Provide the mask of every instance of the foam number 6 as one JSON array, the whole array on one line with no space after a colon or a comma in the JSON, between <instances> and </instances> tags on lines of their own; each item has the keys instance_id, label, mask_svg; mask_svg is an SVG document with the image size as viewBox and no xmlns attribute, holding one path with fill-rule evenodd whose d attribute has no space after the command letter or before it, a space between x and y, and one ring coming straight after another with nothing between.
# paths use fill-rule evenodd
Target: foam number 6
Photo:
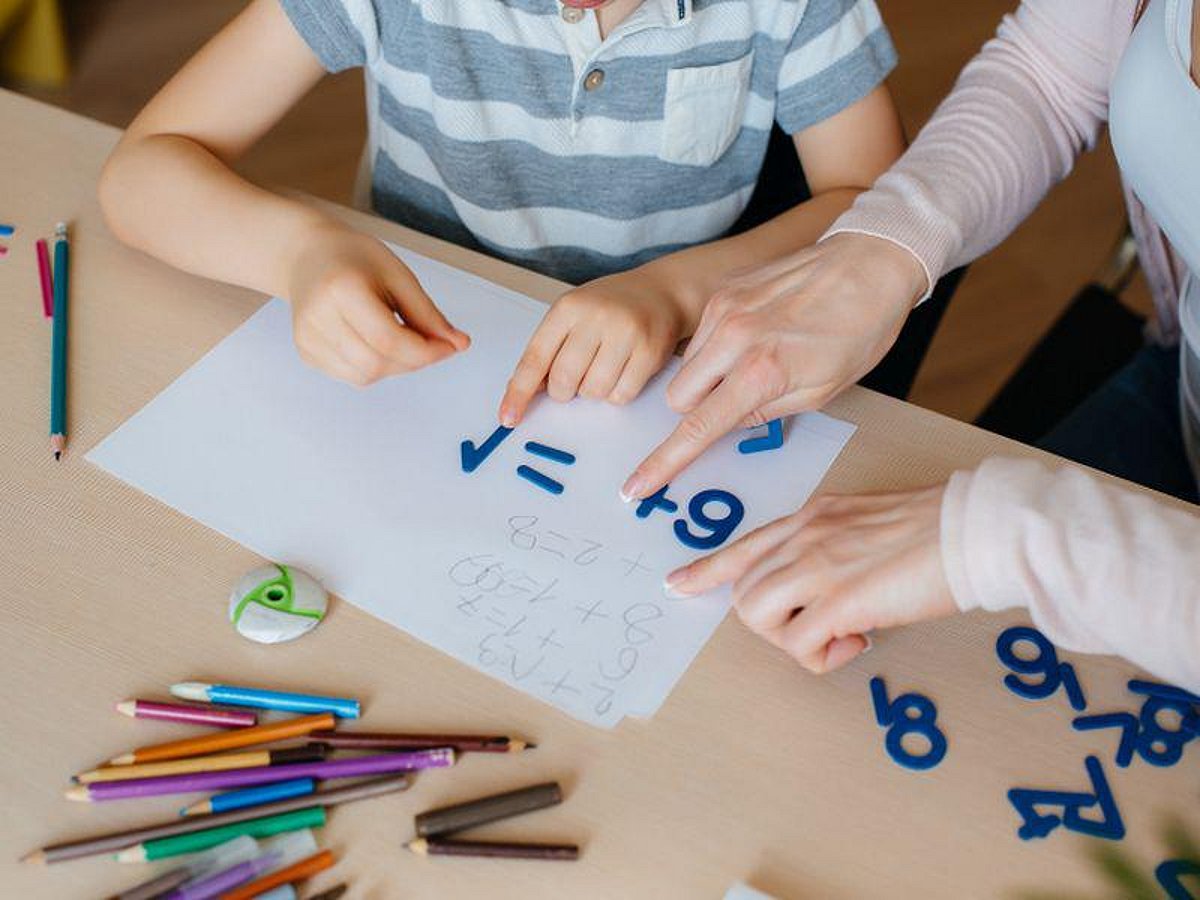
<instances>
[{"instance_id":1,"label":"foam number 6","mask_svg":"<svg viewBox=\"0 0 1200 900\"><path fill-rule=\"evenodd\" d=\"M697 493L688 503L688 515L694 524L707 531L707 534L696 534L691 530L687 521L681 518L674 521L674 531L678 540L688 547L699 550L712 550L722 545L734 532L744 517L744 505L733 493L719 489L707 489ZM707 514L706 507L710 504L723 504L728 511L722 518L713 518Z\"/></svg>"},{"instance_id":2,"label":"foam number 6","mask_svg":"<svg viewBox=\"0 0 1200 900\"><path fill-rule=\"evenodd\" d=\"M915 693L906 693L889 702L885 682L881 677L874 677L869 681L877 724L888 729L885 741L885 747L890 757L900 765L913 770L926 770L934 767L942 761L947 751L947 740L936 724L937 709L929 698ZM910 753L903 745L904 735L912 733L924 738L929 746L923 756Z\"/></svg>"},{"instance_id":3,"label":"foam number 6","mask_svg":"<svg viewBox=\"0 0 1200 900\"><path fill-rule=\"evenodd\" d=\"M1032 627L1021 626L1007 629L997 639L996 652L1001 662L1015 674L1006 675L1003 682L1012 692L1024 698L1035 700L1047 698L1055 693L1061 685L1065 688L1071 707L1082 712L1086 707L1086 702L1073 667L1068 663L1060 663L1054 647L1046 637ZM1022 658L1016 654L1016 645L1023 642L1034 645L1038 653L1031 658ZM1042 675L1041 681L1031 682L1023 679L1019 675Z\"/></svg>"}]
</instances>

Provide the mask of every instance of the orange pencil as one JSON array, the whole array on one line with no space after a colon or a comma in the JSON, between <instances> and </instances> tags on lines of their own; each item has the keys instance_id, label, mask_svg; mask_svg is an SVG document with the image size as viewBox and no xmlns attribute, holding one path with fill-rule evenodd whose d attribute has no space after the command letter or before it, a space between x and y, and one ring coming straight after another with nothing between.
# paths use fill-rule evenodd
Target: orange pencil
<instances>
[{"instance_id":1,"label":"orange pencil","mask_svg":"<svg viewBox=\"0 0 1200 900\"><path fill-rule=\"evenodd\" d=\"M140 748L109 760L111 765L125 765L174 759L212 753L223 750L263 744L304 735L314 730L333 729L335 720L331 713L321 713L253 727L213 733L194 738L186 739Z\"/></svg>"},{"instance_id":2,"label":"orange pencil","mask_svg":"<svg viewBox=\"0 0 1200 900\"><path fill-rule=\"evenodd\" d=\"M304 859L292 865L269 874L225 893L221 894L221 900L249 900L277 887L307 878L334 865L335 859L331 851L325 850Z\"/></svg>"}]
</instances>

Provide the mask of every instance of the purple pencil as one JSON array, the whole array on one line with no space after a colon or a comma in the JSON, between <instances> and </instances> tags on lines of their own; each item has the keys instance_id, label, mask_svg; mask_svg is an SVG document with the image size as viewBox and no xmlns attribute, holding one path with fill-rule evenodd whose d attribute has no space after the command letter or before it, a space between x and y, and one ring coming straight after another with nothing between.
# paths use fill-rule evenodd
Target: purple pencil
<instances>
[{"instance_id":1,"label":"purple pencil","mask_svg":"<svg viewBox=\"0 0 1200 900\"><path fill-rule=\"evenodd\" d=\"M139 700L128 700L117 704L116 711L133 718L140 718L173 721L227 728L251 727L257 724L257 713L240 710L229 710L200 706Z\"/></svg>"},{"instance_id":2,"label":"purple pencil","mask_svg":"<svg viewBox=\"0 0 1200 900\"><path fill-rule=\"evenodd\" d=\"M243 884L248 883L276 865L281 858L279 853L269 853L258 858L239 864L210 876L190 882L165 895L166 900L211 900Z\"/></svg>"},{"instance_id":3,"label":"purple pencil","mask_svg":"<svg viewBox=\"0 0 1200 900\"><path fill-rule=\"evenodd\" d=\"M67 799L89 802L184 793L203 792L250 786L300 778L329 779L359 777L450 766L455 763L455 751L448 747L404 753L390 753L370 756L232 770L93 783L73 788L66 793Z\"/></svg>"}]
</instances>

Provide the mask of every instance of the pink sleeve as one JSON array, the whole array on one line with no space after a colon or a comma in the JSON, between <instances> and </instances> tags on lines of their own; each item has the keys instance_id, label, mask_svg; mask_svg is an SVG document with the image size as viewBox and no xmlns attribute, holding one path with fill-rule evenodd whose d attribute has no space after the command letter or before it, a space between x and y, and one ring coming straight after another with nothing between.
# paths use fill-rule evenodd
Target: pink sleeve
<instances>
[{"instance_id":1,"label":"pink sleeve","mask_svg":"<svg viewBox=\"0 0 1200 900\"><path fill-rule=\"evenodd\" d=\"M1094 144L1107 117L1109 85L1115 62L1131 29L1135 0L1023 0L1016 12L1005 17L996 35L965 68L954 88L904 156L832 226L828 233L860 232L888 239L912 251L920 260L932 282L948 270L971 261L994 247L1025 219L1053 185L1069 173L1079 152Z\"/></svg>"},{"instance_id":2,"label":"pink sleeve","mask_svg":"<svg viewBox=\"0 0 1200 900\"><path fill-rule=\"evenodd\" d=\"M1081 469L1067 466L1054 471L1035 461L996 458L987 460L975 472L958 472L951 478L943 502L941 524L943 560L947 576L959 608L992 610L1028 605L1034 622L1055 643L1073 651L1119 654L1159 676L1193 690L1200 690L1200 518L1141 493L1101 480Z\"/></svg>"}]
</instances>

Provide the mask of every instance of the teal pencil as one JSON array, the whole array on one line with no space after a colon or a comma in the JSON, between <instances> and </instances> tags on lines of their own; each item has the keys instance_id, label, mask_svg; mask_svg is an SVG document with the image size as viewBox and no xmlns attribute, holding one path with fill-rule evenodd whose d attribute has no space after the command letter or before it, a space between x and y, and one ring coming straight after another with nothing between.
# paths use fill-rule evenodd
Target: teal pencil
<instances>
[{"instance_id":1,"label":"teal pencil","mask_svg":"<svg viewBox=\"0 0 1200 900\"><path fill-rule=\"evenodd\" d=\"M66 223L59 223L56 228L55 259L53 280L54 290L54 306L52 332L52 358L50 416L50 446L56 460L60 459L66 447L66 402L69 259L69 247Z\"/></svg>"}]
</instances>

